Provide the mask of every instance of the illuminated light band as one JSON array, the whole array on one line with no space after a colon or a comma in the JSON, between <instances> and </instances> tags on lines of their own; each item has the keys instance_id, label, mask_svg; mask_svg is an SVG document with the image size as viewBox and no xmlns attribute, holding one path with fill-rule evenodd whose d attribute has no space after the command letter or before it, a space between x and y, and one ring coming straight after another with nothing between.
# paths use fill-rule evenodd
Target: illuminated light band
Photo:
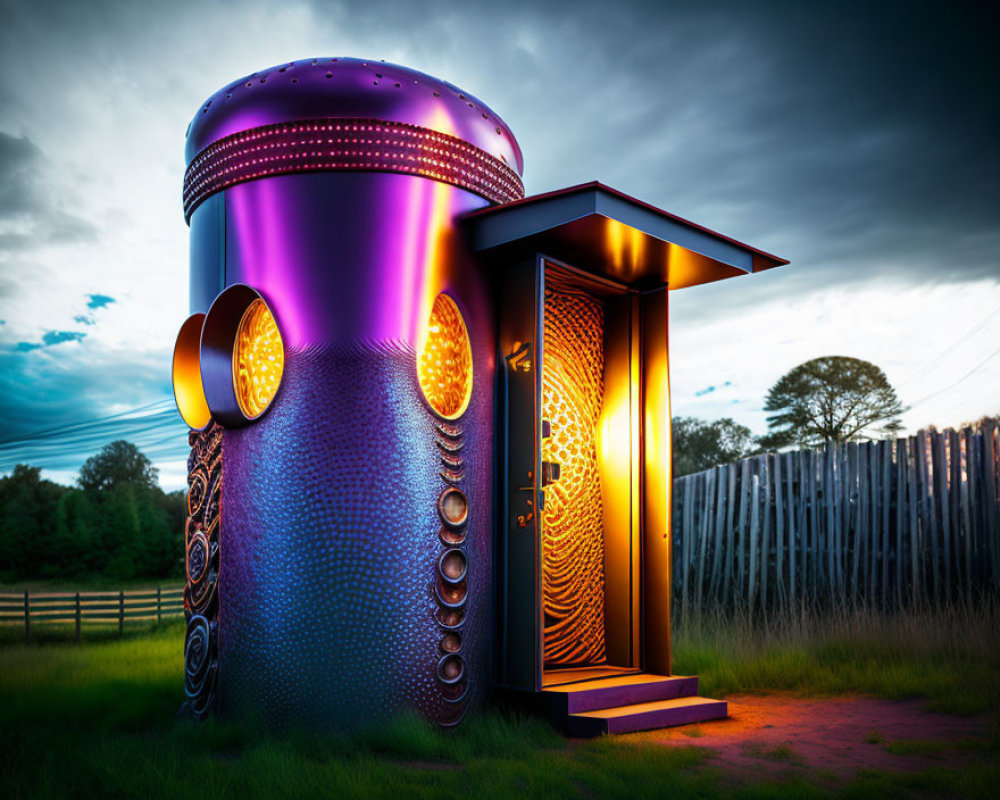
<instances>
[{"instance_id":1,"label":"illuminated light band","mask_svg":"<svg viewBox=\"0 0 1000 800\"><path fill-rule=\"evenodd\" d=\"M208 196L241 182L274 175L324 171L378 171L422 176L445 182L476 193L493 203L501 204L524 198L523 184L516 171L500 159L454 136L411 124L367 118L311 120L265 125L225 137L206 147L192 160L185 174L183 197L185 218L189 221L193 212Z\"/></svg>"}]
</instances>

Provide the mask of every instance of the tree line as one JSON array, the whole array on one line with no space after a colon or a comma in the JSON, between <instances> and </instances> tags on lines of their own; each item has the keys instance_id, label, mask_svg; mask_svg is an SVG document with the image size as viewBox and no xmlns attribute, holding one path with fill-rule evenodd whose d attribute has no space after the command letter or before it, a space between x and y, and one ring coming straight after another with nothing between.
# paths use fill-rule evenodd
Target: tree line
<instances>
[{"instance_id":1,"label":"tree line","mask_svg":"<svg viewBox=\"0 0 1000 800\"><path fill-rule=\"evenodd\" d=\"M729 418L708 422L691 417L673 418L672 448L674 477L679 477L765 453L792 448L800 449L867 440L895 438L902 428L901 417L904 408L883 371L872 363L851 357L823 356L800 364L781 377L770 389L765 399L764 410L768 412L768 433L755 438L750 430ZM980 424L964 423L961 427Z\"/></svg>"},{"instance_id":2,"label":"tree line","mask_svg":"<svg viewBox=\"0 0 1000 800\"><path fill-rule=\"evenodd\" d=\"M9 476L0 478L0 580L77 579L99 576L117 580L175 577L183 575L183 534L187 500L183 490L166 493L158 486L158 471L133 443L116 440L83 463L75 487L67 487L42 478L40 468L19 463Z\"/></svg>"},{"instance_id":3,"label":"tree line","mask_svg":"<svg viewBox=\"0 0 1000 800\"><path fill-rule=\"evenodd\" d=\"M114 441L84 463L74 488L42 479L40 468L21 464L0 481L0 580L79 578L97 575L119 580L183 575L183 534L186 512L186 492L164 493L157 484L158 474L147 457L128 441ZM828 356L807 361L782 376L769 391L763 408L769 412L767 434L755 438L750 430L729 418L709 422L690 417L674 417L672 447L675 478L785 447L812 447L829 442L840 443L896 434L901 428L902 405L882 370L872 363L850 357Z\"/></svg>"}]
</instances>

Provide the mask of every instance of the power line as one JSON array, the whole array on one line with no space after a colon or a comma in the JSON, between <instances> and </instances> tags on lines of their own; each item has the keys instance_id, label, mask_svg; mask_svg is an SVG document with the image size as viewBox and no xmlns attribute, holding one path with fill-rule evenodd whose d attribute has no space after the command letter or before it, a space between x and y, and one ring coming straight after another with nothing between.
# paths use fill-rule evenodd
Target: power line
<instances>
[{"instance_id":1,"label":"power line","mask_svg":"<svg viewBox=\"0 0 1000 800\"><path fill-rule=\"evenodd\" d=\"M953 383L926 396L908 406L907 410L911 410L917 406L930 399L952 389L983 367L987 363L998 355L1000 355L1000 348L998 348L989 355L964 375Z\"/></svg>"},{"instance_id":2,"label":"power line","mask_svg":"<svg viewBox=\"0 0 1000 800\"><path fill-rule=\"evenodd\" d=\"M920 366L914 371L900 381L899 386L907 384L914 378L936 365L946 356L957 347L965 342L970 338L977 333L994 318L1000 315L1000 308L997 308L948 346L931 360Z\"/></svg>"},{"instance_id":3,"label":"power line","mask_svg":"<svg viewBox=\"0 0 1000 800\"><path fill-rule=\"evenodd\" d=\"M162 399L149 404L114 414L40 430L30 432L5 439L0 441L0 445L30 442L64 434L75 429L83 428L116 419L126 417L161 406L166 410L173 401L166 399ZM146 416L153 416L153 414L147 414Z\"/></svg>"},{"instance_id":4,"label":"power line","mask_svg":"<svg viewBox=\"0 0 1000 800\"><path fill-rule=\"evenodd\" d=\"M946 419L957 411L963 405L970 404L970 405L981 402L986 403L987 398L993 397L994 407L982 413L987 416L996 415L1000 409L1000 400L998 400L995 388L991 387L986 387L985 391L970 397L965 395L959 402L951 404L940 416L942 419Z\"/></svg>"}]
</instances>

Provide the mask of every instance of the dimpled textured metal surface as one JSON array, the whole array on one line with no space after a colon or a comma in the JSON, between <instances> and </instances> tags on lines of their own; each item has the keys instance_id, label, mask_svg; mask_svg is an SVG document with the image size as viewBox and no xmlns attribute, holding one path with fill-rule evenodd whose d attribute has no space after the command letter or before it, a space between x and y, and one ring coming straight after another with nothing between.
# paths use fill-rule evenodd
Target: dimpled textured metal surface
<instances>
[{"instance_id":1,"label":"dimpled textured metal surface","mask_svg":"<svg viewBox=\"0 0 1000 800\"><path fill-rule=\"evenodd\" d=\"M487 375L480 377L463 420L466 479L463 486L469 496L467 608L460 641L469 689L462 703L449 703L436 670L443 655L434 590L437 562L442 550L437 502L442 486L437 420L421 398L412 346L390 342L288 350L282 384L267 414L248 428L225 431L227 497L223 522L227 537L220 587L220 709L227 715L258 719L270 725L296 724L325 729L355 729L409 709L447 725L482 698L490 680L490 549L491 401Z\"/></svg>"}]
</instances>

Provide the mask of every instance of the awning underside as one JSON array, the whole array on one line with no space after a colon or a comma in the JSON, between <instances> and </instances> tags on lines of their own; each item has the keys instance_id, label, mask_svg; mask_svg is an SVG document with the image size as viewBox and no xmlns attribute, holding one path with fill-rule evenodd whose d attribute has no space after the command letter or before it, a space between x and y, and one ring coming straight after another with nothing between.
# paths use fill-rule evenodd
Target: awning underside
<instances>
[{"instance_id":1,"label":"awning underside","mask_svg":"<svg viewBox=\"0 0 1000 800\"><path fill-rule=\"evenodd\" d=\"M573 266L641 289L666 284L673 290L780 266L789 262L736 241L648 205L596 182L473 212L463 218L473 251L498 257L521 259L539 253Z\"/></svg>"}]
</instances>

